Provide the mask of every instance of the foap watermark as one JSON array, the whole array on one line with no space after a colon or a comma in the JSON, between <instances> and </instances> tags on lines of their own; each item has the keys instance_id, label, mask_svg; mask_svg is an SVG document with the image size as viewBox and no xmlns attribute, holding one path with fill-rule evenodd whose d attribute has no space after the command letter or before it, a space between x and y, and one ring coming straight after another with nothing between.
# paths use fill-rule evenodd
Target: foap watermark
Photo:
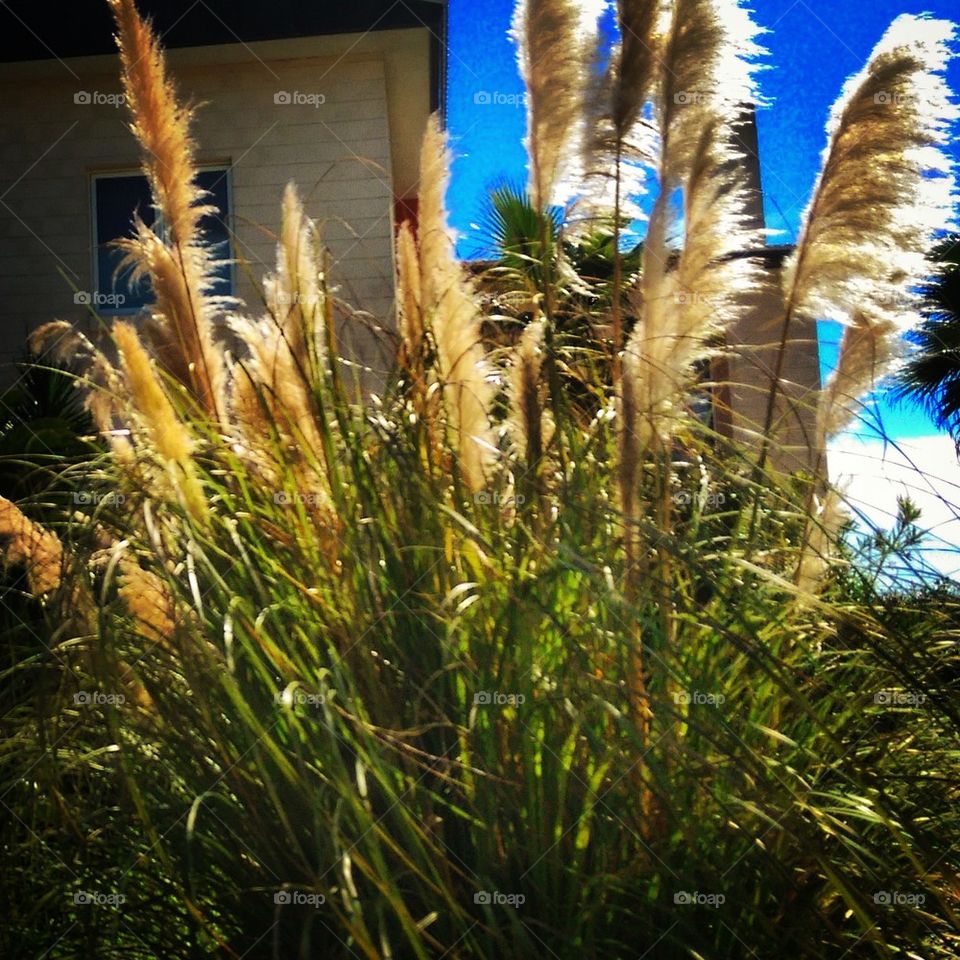
<instances>
[{"instance_id":1,"label":"foap watermark","mask_svg":"<svg viewBox=\"0 0 960 960\"><path fill-rule=\"evenodd\" d=\"M899 891L879 891L874 894L873 899L875 904L883 906L921 906L925 904L926 900L925 894L910 893L906 893Z\"/></svg>"},{"instance_id":2,"label":"foap watermark","mask_svg":"<svg viewBox=\"0 0 960 960\"><path fill-rule=\"evenodd\" d=\"M473 101L475 105L482 106L506 106L518 108L527 104L528 95L524 92L518 93L504 93L497 91L484 91L476 91L473 96Z\"/></svg>"},{"instance_id":3,"label":"foap watermark","mask_svg":"<svg viewBox=\"0 0 960 960\"><path fill-rule=\"evenodd\" d=\"M880 105L891 105L898 106L907 102L910 98L903 94L895 92L882 91L874 94L874 103Z\"/></svg>"},{"instance_id":4,"label":"foap watermark","mask_svg":"<svg viewBox=\"0 0 960 960\"><path fill-rule=\"evenodd\" d=\"M923 301L921 297L909 290L889 290L881 293L873 299L879 307L895 310L915 310Z\"/></svg>"},{"instance_id":5,"label":"foap watermark","mask_svg":"<svg viewBox=\"0 0 960 960\"><path fill-rule=\"evenodd\" d=\"M896 707L909 706L918 706L924 704L928 698L924 693L896 690L883 690L874 693L874 704L881 706L892 706Z\"/></svg>"},{"instance_id":6,"label":"foap watermark","mask_svg":"<svg viewBox=\"0 0 960 960\"><path fill-rule=\"evenodd\" d=\"M525 903L525 895L521 894L504 893L499 891L481 891L474 893L473 900L475 905L488 905L518 907Z\"/></svg>"},{"instance_id":7,"label":"foap watermark","mask_svg":"<svg viewBox=\"0 0 960 960\"><path fill-rule=\"evenodd\" d=\"M719 706L726 702L726 698L724 694L707 693L696 691L678 691L673 694L673 700L676 705L696 705Z\"/></svg>"},{"instance_id":8,"label":"foap watermark","mask_svg":"<svg viewBox=\"0 0 960 960\"><path fill-rule=\"evenodd\" d=\"M496 492L486 491L479 491L474 496L474 502L478 504L492 504L502 506L522 506L526 501L526 497L522 494L506 496Z\"/></svg>"},{"instance_id":9,"label":"foap watermark","mask_svg":"<svg viewBox=\"0 0 960 960\"><path fill-rule=\"evenodd\" d=\"M475 705L488 706L488 705L499 706L519 706L525 703L526 697L522 694L504 693L497 691L482 691L474 694L473 701Z\"/></svg>"},{"instance_id":10,"label":"foap watermark","mask_svg":"<svg viewBox=\"0 0 960 960\"><path fill-rule=\"evenodd\" d=\"M684 506L689 505L695 501L700 502L705 506L711 508L723 506L726 502L727 497L723 492L710 490L705 493L702 498L699 492L693 492L685 490L680 490L673 494L672 499L675 505L680 506Z\"/></svg>"},{"instance_id":11,"label":"foap watermark","mask_svg":"<svg viewBox=\"0 0 960 960\"><path fill-rule=\"evenodd\" d=\"M125 495L121 493L110 492L82 491L75 491L72 495L74 505L95 506L99 505L116 506L124 504L126 499Z\"/></svg>"},{"instance_id":12,"label":"foap watermark","mask_svg":"<svg viewBox=\"0 0 960 960\"><path fill-rule=\"evenodd\" d=\"M75 105L94 106L108 106L116 108L123 107L126 103L126 96L122 93L107 93L99 91L87 91L76 91L73 96L73 101Z\"/></svg>"},{"instance_id":13,"label":"foap watermark","mask_svg":"<svg viewBox=\"0 0 960 960\"><path fill-rule=\"evenodd\" d=\"M105 894L97 892L86 891L73 892L72 899L73 904L78 905L113 906L115 907L123 905L126 901L125 895L121 894Z\"/></svg>"},{"instance_id":14,"label":"foap watermark","mask_svg":"<svg viewBox=\"0 0 960 960\"><path fill-rule=\"evenodd\" d=\"M696 892L681 891L674 893L673 901L675 905L682 905L705 906L716 908L723 905L726 899L725 894L712 894Z\"/></svg>"},{"instance_id":15,"label":"foap watermark","mask_svg":"<svg viewBox=\"0 0 960 960\"><path fill-rule=\"evenodd\" d=\"M316 92L307 92L295 90L293 91L278 91L274 93L274 105L307 106L313 107L315 110L326 103L326 97L324 94Z\"/></svg>"},{"instance_id":16,"label":"foap watermark","mask_svg":"<svg viewBox=\"0 0 960 960\"><path fill-rule=\"evenodd\" d=\"M98 691L81 691L74 694L74 704L80 706L121 706L126 702L126 698L124 694L117 694L105 693Z\"/></svg>"},{"instance_id":17,"label":"foap watermark","mask_svg":"<svg viewBox=\"0 0 960 960\"><path fill-rule=\"evenodd\" d=\"M678 105L702 105L707 99L706 94L696 91L678 91L674 96L674 102Z\"/></svg>"},{"instance_id":18,"label":"foap watermark","mask_svg":"<svg viewBox=\"0 0 960 960\"><path fill-rule=\"evenodd\" d=\"M319 305L322 299L319 293L305 293L298 291L293 292L280 290L276 293L275 300L278 306L283 306L292 307L297 306L313 308Z\"/></svg>"},{"instance_id":19,"label":"foap watermark","mask_svg":"<svg viewBox=\"0 0 960 960\"><path fill-rule=\"evenodd\" d=\"M324 905L326 901L325 895L296 890L282 890L274 893L273 899L275 904L281 906L307 906L318 908Z\"/></svg>"},{"instance_id":20,"label":"foap watermark","mask_svg":"<svg viewBox=\"0 0 960 960\"><path fill-rule=\"evenodd\" d=\"M677 291L674 296L674 300L675 304L683 306L700 306L717 307L721 302L721 297L715 294L711 294L697 291Z\"/></svg>"},{"instance_id":21,"label":"foap watermark","mask_svg":"<svg viewBox=\"0 0 960 960\"><path fill-rule=\"evenodd\" d=\"M96 308L121 309L127 301L125 295L118 293L102 293L98 291L75 291L73 301L76 306L90 306Z\"/></svg>"},{"instance_id":22,"label":"foap watermark","mask_svg":"<svg viewBox=\"0 0 960 960\"><path fill-rule=\"evenodd\" d=\"M314 493L294 491L295 492L279 492L275 493L273 499L275 504L283 506L297 505L313 507L318 506L321 502L320 494Z\"/></svg>"},{"instance_id":23,"label":"foap watermark","mask_svg":"<svg viewBox=\"0 0 960 960\"><path fill-rule=\"evenodd\" d=\"M312 694L300 689L287 689L276 693L274 698L277 705L289 707L296 706L308 706L312 707L323 706L326 701L324 695L320 694Z\"/></svg>"}]
</instances>

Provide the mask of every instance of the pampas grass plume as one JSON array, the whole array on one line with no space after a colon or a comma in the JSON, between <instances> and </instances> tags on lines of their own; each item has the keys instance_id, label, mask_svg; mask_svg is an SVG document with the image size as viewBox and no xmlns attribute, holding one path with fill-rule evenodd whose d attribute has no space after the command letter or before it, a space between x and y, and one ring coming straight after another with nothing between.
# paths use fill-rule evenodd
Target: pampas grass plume
<instances>
[{"instance_id":1,"label":"pampas grass plume","mask_svg":"<svg viewBox=\"0 0 960 960\"><path fill-rule=\"evenodd\" d=\"M423 310L436 346L438 373L442 384L451 438L457 451L461 474L470 491L476 493L484 488L495 448L489 418L493 389L480 331L481 312L472 287L455 257L453 236L448 226L445 199L449 175L449 157L445 135L434 115L428 123L421 152L420 235L420 276Z\"/></svg>"},{"instance_id":2,"label":"pampas grass plume","mask_svg":"<svg viewBox=\"0 0 960 960\"><path fill-rule=\"evenodd\" d=\"M0 539L7 563L25 568L28 587L32 595L40 598L59 588L64 571L64 552L58 536L27 518L14 503L0 496Z\"/></svg>"},{"instance_id":3,"label":"pampas grass plume","mask_svg":"<svg viewBox=\"0 0 960 960\"><path fill-rule=\"evenodd\" d=\"M213 337L213 315L218 305L209 295L212 281L212 262L199 234L200 219L213 209L202 204L203 192L196 184L195 148L190 135L191 110L178 101L174 85L167 75L164 56L150 25L139 15L134 0L109 0L117 28L123 90L132 118L131 129L142 147L142 164L158 210L169 233L169 245L141 221L136 224L136 236L123 244L128 260L150 275L157 300L157 334L165 350L161 358L170 372L193 391L207 413L216 418L223 406L223 357Z\"/></svg>"},{"instance_id":4,"label":"pampas grass plume","mask_svg":"<svg viewBox=\"0 0 960 960\"><path fill-rule=\"evenodd\" d=\"M146 427L149 439L159 458L169 469L176 488L181 492L188 510L197 518L206 514L206 504L196 476L192 457L193 443L189 430L178 417L134 328L129 323L117 322L113 330L128 391L133 405Z\"/></svg>"}]
</instances>

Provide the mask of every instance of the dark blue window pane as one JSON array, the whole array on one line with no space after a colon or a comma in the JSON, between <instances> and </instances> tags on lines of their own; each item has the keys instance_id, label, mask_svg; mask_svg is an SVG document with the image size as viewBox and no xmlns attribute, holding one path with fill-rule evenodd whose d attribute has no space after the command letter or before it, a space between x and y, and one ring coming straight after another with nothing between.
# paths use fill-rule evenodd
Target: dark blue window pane
<instances>
[{"instance_id":1,"label":"dark blue window pane","mask_svg":"<svg viewBox=\"0 0 960 960\"><path fill-rule=\"evenodd\" d=\"M94 203L96 220L97 256L97 293L103 296L116 293L125 297L123 309L141 308L149 299L149 286L145 281L132 288L129 281L130 269L116 274L117 266L123 258L123 253L110 245L113 240L131 236L133 217L136 212L149 225L153 225L154 217L149 188L145 177L136 175L97 178L94 182Z\"/></svg>"},{"instance_id":2,"label":"dark blue window pane","mask_svg":"<svg viewBox=\"0 0 960 960\"><path fill-rule=\"evenodd\" d=\"M138 214L147 225L153 226L156 220L147 179L141 175L97 177L94 182L94 198L97 246L97 293L101 295L118 294L124 297L121 310L136 310L153 301L148 281L143 280L135 286L130 285L130 269L116 273L123 254L112 246L112 241L132 235L134 213ZM202 219L200 224L202 233L216 260L230 260L229 234L226 223L229 216L228 170L202 170L198 176L198 185L211 195L204 201L218 208L217 212ZM223 295L231 293L231 265L223 262L217 269L214 292Z\"/></svg>"},{"instance_id":3,"label":"dark blue window pane","mask_svg":"<svg viewBox=\"0 0 960 960\"><path fill-rule=\"evenodd\" d=\"M201 228L204 238L211 248L214 259L228 262L230 255L230 245L227 224L229 213L228 171L225 169L201 171L198 176L198 185L209 194L204 202L215 207L217 212L201 219ZM215 272L217 278L213 292L220 295L226 295L232 293L231 272L231 265L226 262L220 264Z\"/></svg>"}]
</instances>

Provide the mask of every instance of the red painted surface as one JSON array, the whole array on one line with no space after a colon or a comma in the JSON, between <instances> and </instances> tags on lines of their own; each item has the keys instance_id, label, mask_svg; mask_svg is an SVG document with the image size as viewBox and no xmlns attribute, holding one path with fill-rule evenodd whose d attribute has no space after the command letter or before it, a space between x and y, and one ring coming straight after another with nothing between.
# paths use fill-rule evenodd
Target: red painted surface
<instances>
[{"instance_id":1,"label":"red painted surface","mask_svg":"<svg viewBox=\"0 0 960 960\"><path fill-rule=\"evenodd\" d=\"M409 222L412 228L416 231L418 220L418 200L415 198L397 198L395 201L395 224L398 229L405 222Z\"/></svg>"}]
</instances>

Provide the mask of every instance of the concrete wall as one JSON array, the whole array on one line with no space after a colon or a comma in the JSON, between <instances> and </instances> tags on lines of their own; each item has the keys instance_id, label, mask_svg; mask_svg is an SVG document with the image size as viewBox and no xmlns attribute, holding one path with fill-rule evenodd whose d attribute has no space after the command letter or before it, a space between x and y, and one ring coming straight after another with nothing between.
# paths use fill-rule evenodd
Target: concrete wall
<instances>
[{"instance_id":1,"label":"concrete wall","mask_svg":"<svg viewBox=\"0 0 960 960\"><path fill-rule=\"evenodd\" d=\"M738 322L727 334L728 355L722 363L720 380L728 380L727 389L720 391L724 408L718 410L718 425L752 449L758 447L766 422L771 388L780 352L784 303L781 279L782 266L790 250L784 247L765 247L755 252L765 267L761 288L744 299L745 309ZM790 325L780 367L780 381L771 427L773 441L768 452L771 465L786 472L816 469L818 456L815 446L816 405L820 388L819 347L815 322L795 318ZM747 227L760 233L765 229L762 176L755 108L745 104L742 125L734 141L743 159L741 168L747 187Z\"/></svg>"},{"instance_id":2,"label":"concrete wall","mask_svg":"<svg viewBox=\"0 0 960 960\"><path fill-rule=\"evenodd\" d=\"M732 435L749 446L757 447L765 424L769 397L782 336L783 295L780 280L782 256L778 253L766 257L765 283L758 293L750 297L740 321L727 335L728 351L727 370L729 376ZM783 359L772 428L773 443L770 449L770 461L776 468L789 472L801 469L812 470L816 464L815 436L816 408L820 386L819 352L815 322L795 319L789 331Z\"/></svg>"},{"instance_id":3,"label":"concrete wall","mask_svg":"<svg viewBox=\"0 0 960 960\"><path fill-rule=\"evenodd\" d=\"M319 221L333 256L333 275L343 299L389 325L393 295L392 246L394 200L415 195L419 144L430 103L429 33L423 29L174 50L168 58L181 93L202 104L195 129L200 163L231 166L234 255L249 262L249 270L237 267L237 294L256 304L256 291L247 274L258 278L273 266L282 191L289 180L297 182L309 213ZM0 65L0 363L20 355L28 330L55 317L95 327L84 309L74 304L74 289L90 291L95 282L90 178L97 173L137 168L138 148L127 127L127 111L106 101L119 92L116 56ZM369 335L361 334L363 359L376 362ZM301 103L276 103L278 93L300 94ZM92 103L74 102L79 91L91 94Z\"/></svg>"}]
</instances>

